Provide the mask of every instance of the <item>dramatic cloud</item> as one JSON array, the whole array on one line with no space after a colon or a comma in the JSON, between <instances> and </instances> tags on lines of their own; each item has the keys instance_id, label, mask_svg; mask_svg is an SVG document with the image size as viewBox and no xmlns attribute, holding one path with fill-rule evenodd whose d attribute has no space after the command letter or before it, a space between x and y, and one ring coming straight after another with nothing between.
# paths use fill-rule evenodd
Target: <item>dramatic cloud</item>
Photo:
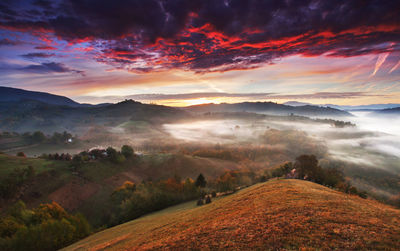
<instances>
[{"instance_id":1,"label":"dramatic cloud","mask_svg":"<svg viewBox=\"0 0 400 251\"><path fill-rule=\"evenodd\" d=\"M0 39L0 46L12 46L21 44L23 42L18 41L14 41L6 38L2 39Z\"/></svg>"},{"instance_id":2,"label":"dramatic cloud","mask_svg":"<svg viewBox=\"0 0 400 251\"><path fill-rule=\"evenodd\" d=\"M30 59L37 58L47 58L55 56L55 54L53 53L28 53L20 56L22 56L22 57Z\"/></svg>"},{"instance_id":3,"label":"dramatic cloud","mask_svg":"<svg viewBox=\"0 0 400 251\"><path fill-rule=\"evenodd\" d=\"M35 49L42 50L57 50L57 48L50 46L36 46Z\"/></svg>"},{"instance_id":4,"label":"dramatic cloud","mask_svg":"<svg viewBox=\"0 0 400 251\"><path fill-rule=\"evenodd\" d=\"M274 63L281 58L290 55L348 57L370 54L388 53L400 51L400 6L396 0L341 0L333 1L311 0L300 1L260 0L120 0L113 1L101 0L77 0L51 1L7 1L0 5L0 28L9 30L29 32L48 41L56 38L64 40L71 44L86 42L96 49L91 52L97 60L121 69L138 72L145 72L177 68L199 72L218 71L255 68L261 65Z\"/></svg>"},{"instance_id":5,"label":"dramatic cloud","mask_svg":"<svg viewBox=\"0 0 400 251\"><path fill-rule=\"evenodd\" d=\"M84 71L75 70L68 67L61 63L51 62L50 63L46 63L30 65L20 68L19 70L41 74L52 73L63 73L70 72L77 73L83 75L84 75Z\"/></svg>"}]
</instances>

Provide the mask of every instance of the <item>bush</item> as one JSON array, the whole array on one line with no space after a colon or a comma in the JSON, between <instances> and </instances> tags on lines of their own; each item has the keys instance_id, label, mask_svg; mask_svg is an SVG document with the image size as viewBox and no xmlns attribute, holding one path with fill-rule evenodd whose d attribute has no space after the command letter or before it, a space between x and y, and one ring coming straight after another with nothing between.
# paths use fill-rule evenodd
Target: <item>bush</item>
<instances>
[{"instance_id":1,"label":"bush","mask_svg":"<svg viewBox=\"0 0 400 251\"><path fill-rule=\"evenodd\" d=\"M266 182L268 180L266 175L262 175L260 178L260 182Z\"/></svg>"},{"instance_id":2,"label":"bush","mask_svg":"<svg viewBox=\"0 0 400 251\"><path fill-rule=\"evenodd\" d=\"M133 148L127 145L123 145L125 146L122 146L121 151L122 155L124 155L127 159L133 156L134 154Z\"/></svg>"},{"instance_id":3,"label":"bush","mask_svg":"<svg viewBox=\"0 0 400 251\"><path fill-rule=\"evenodd\" d=\"M197 206L205 205L204 204L204 202L202 198L200 198L197 202Z\"/></svg>"},{"instance_id":4,"label":"bush","mask_svg":"<svg viewBox=\"0 0 400 251\"><path fill-rule=\"evenodd\" d=\"M16 156L21 157L25 157L27 156L23 153L25 152L18 152Z\"/></svg>"},{"instance_id":5,"label":"bush","mask_svg":"<svg viewBox=\"0 0 400 251\"><path fill-rule=\"evenodd\" d=\"M31 138L32 138L32 142L35 143L41 143L45 141L46 140L46 136L40 131L35 131L37 132L34 132Z\"/></svg>"},{"instance_id":6,"label":"bush","mask_svg":"<svg viewBox=\"0 0 400 251\"><path fill-rule=\"evenodd\" d=\"M108 147L106 150L107 155L110 161L116 163L121 163L125 161L126 159L124 155L117 151L113 148L112 147Z\"/></svg>"},{"instance_id":7,"label":"bush","mask_svg":"<svg viewBox=\"0 0 400 251\"><path fill-rule=\"evenodd\" d=\"M80 155L74 155L72 159L72 167L75 171L80 168L83 162L83 157Z\"/></svg>"}]
</instances>

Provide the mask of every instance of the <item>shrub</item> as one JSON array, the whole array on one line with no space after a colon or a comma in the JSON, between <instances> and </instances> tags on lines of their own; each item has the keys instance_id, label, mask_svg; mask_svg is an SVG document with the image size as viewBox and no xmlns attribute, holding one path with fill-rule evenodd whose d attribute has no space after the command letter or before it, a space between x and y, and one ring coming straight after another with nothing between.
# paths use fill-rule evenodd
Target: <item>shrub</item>
<instances>
[{"instance_id":1,"label":"shrub","mask_svg":"<svg viewBox=\"0 0 400 251\"><path fill-rule=\"evenodd\" d=\"M109 158L111 162L117 163L121 163L125 161L126 159L124 155L117 151L113 148L112 147L108 147L106 150L108 158Z\"/></svg>"},{"instance_id":2,"label":"shrub","mask_svg":"<svg viewBox=\"0 0 400 251\"><path fill-rule=\"evenodd\" d=\"M27 156L23 153L25 152L18 152L16 156L21 157L25 157Z\"/></svg>"},{"instance_id":3,"label":"shrub","mask_svg":"<svg viewBox=\"0 0 400 251\"><path fill-rule=\"evenodd\" d=\"M123 147L122 145L121 152L125 157L125 158L129 158L133 156L134 154L133 148L127 145L124 145Z\"/></svg>"},{"instance_id":4,"label":"shrub","mask_svg":"<svg viewBox=\"0 0 400 251\"><path fill-rule=\"evenodd\" d=\"M45 141L46 140L46 136L40 131L37 131L33 133L32 136L32 142L35 143L41 143Z\"/></svg>"},{"instance_id":5,"label":"shrub","mask_svg":"<svg viewBox=\"0 0 400 251\"><path fill-rule=\"evenodd\" d=\"M197 202L197 206L205 205L204 204L204 202L202 198L200 198Z\"/></svg>"}]
</instances>

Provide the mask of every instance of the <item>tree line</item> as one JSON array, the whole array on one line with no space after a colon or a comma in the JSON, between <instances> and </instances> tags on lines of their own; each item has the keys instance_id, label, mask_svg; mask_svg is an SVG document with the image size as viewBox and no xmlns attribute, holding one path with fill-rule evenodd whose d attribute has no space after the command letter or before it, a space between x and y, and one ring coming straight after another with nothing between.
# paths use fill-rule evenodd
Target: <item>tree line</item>
<instances>
[{"instance_id":1,"label":"tree line","mask_svg":"<svg viewBox=\"0 0 400 251\"><path fill-rule=\"evenodd\" d=\"M0 133L0 138L14 138L18 137L21 138L30 144L35 144L46 143L59 144L72 143L77 141L77 137L72 135L71 133L65 131L61 133L57 132L55 132L51 135L46 135L42 132L40 131L36 131L32 133L30 132L21 133L13 132L4 132Z\"/></svg>"},{"instance_id":2,"label":"tree line","mask_svg":"<svg viewBox=\"0 0 400 251\"><path fill-rule=\"evenodd\" d=\"M47 204L42 204L36 208L29 210L21 200L9 209L6 216L0 219L0 250L19 250L23 251L28 250L57 250L85 237L91 233L91 228L85 217L80 214L73 215L68 213L58 204L54 202Z\"/></svg>"}]
</instances>

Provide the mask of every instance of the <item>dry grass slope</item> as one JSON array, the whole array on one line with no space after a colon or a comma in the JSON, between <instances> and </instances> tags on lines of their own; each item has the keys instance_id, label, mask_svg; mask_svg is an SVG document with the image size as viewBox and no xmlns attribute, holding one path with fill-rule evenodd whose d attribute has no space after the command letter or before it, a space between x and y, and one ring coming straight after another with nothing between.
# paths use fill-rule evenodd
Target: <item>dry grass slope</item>
<instances>
[{"instance_id":1,"label":"dry grass slope","mask_svg":"<svg viewBox=\"0 0 400 251\"><path fill-rule=\"evenodd\" d=\"M230 249L255 250L282 249L291 250L295 249L318 250L338 249L343 250L388 250L400 247L400 211L372 200L367 200L341 193L311 182L296 180L274 180L244 189L233 195L219 199L208 205L195 207L192 202L164 210L98 233L70 246L65 250L126 250L169 249L173 250L192 249Z\"/></svg>"}]
</instances>

